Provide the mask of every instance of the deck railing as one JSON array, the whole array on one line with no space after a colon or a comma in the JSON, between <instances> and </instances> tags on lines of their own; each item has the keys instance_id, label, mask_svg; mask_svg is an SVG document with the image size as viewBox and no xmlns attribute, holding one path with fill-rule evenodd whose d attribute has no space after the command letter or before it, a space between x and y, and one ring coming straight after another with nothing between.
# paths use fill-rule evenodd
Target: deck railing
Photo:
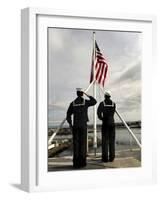
<instances>
[{"instance_id":1,"label":"deck railing","mask_svg":"<svg viewBox=\"0 0 161 200\"><path fill-rule=\"evenodd\" d=\"M116 108L116 111L115 111L119 118L127 129L129 133L135 141L141 150L141 144L135 135L126 122ZM54 138L57 134L64 124L66 120L66 118L64 118L62 122L61 122L59 126L56 130L51 136L48 141L48 149L50 149L52 144L52 142ZM86 92L89 90L92 85L93 85L94 81L92 82L91 83L85 91ZM104 95L104 91L103 88L100 87L100 88Z\"/></svg>"}]
</instances>

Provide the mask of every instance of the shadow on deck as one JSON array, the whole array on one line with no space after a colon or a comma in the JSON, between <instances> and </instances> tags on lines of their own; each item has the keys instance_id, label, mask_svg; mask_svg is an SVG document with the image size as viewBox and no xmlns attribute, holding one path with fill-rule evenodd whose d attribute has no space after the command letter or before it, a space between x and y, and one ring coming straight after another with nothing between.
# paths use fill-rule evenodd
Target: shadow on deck
<instances>
[{"instance_id":1,"label":"shadow on deck","mask_svg":"<svg viewBox=\"0 0 161 200\"><path fill-rule=\"evenodd\" d=\"M131 150L125 150L117 151L115 160L112 162L103 163L101 160L101 154L99 153L96 154L98 155L89 154L87 157L87 166L83 168L79 169L74 169L73 166L72 160L72 156L57 157L49 158L48 159L48 171L59 171L78 170L82 170L97 169L116 168L124 168L137 167L141 167L141 153L139 149L135 149Z\"/></svg>"}]
</instances>

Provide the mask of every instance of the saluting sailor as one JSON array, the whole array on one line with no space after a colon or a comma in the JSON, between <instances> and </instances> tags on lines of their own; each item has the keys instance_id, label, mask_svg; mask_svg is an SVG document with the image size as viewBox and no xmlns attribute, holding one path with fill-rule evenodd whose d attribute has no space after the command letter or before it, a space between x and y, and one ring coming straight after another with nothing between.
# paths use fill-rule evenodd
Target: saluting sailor
<instances>
[{"instance_id":1,"label":"saluting sailor","mask_svg":"<svg viewBox=\"0 0 161 200\"><path fill-rule=\"evenodd\" d=\"M87 143L87 121L89 121L88 116L88 107L93 106L98 102L93 98L94 97L88 95L84 92L83 92L82 88L77 88L77 98L72 102L71 102L67 111L67 121L72 129L73 137L73 164L74 168L78 168L85 167L86 165ZM84 93L89 99L89 100L83 98ZM72 114L73 116L73 122L72 119Z\"/></svg>"},{"instance_id":2,"label":"saluting sailor","mask_svg":"<svg viewBox=\"0 0 161 200\"><path fill-rule=\"evenodd\" d=\"M99 119L102 120L102 161L105 162L111 162L114 160L115 156L115 128L114 115L116 107L116 104L110 99L111 95L109 91L107 91L106 90L104 98L105 97L104 101L100 103L97 110L97 114Z\"/></svg>"}]
</instances>

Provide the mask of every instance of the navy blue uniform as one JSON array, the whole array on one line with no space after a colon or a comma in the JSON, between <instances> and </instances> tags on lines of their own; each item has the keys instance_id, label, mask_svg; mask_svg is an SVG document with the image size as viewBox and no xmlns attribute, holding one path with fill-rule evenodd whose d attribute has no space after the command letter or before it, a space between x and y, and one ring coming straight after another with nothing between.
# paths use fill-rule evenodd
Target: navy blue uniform
<instances>
[{"instance_id":1,"label":"navy blue uniform","mask_svg":"<svg viewBox=\"0 0 161 200\"><path fill-rule=\"evenodd\" d=\"M115 103L110 99L105 99L104 101L100 103L97 110L97 114L99 119L102 120L102 161L104 162L113 161L115 157L115 128L114 115L116 107Z\"/></svg>"},{"instance_id":2,"label":"navy blue uniform","mask_svg":"<svg viewBox=\"0 0 161 200\"><path fill-rule=\"evenodd\" d=\"M67 121L72 128L73 136L73 166L76 168L78 168L86 166L86 162L87 146L87 122L89 121L88 116L88 107L93 106L98 102L91 96L88 97L91 99L87 100L81 97L77 97L73 102L71 102L69 107L67 111ZM72 120L72 114L73 116L73 123Z\"/></svg>"}]
</instances>

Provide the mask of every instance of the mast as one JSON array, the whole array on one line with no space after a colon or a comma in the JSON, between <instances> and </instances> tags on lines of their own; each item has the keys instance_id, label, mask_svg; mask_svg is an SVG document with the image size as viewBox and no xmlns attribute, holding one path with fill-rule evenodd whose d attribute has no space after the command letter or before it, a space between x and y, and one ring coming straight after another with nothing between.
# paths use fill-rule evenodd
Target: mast
<instances>
[{"instance_id":1,"label":"mast","mask_svg":"<svg viewBox=\"0 0 161 200\"><path fill-rule=\"evenodd\" d=\"M96 156L97 142L97 118L96 113L97 115L96 109L96 105L94 105L93 110L93 128L94 132L93 141L93 146L95 153ZM96 100L96 81L95 77L96 79L95 74L96 74L95 69L95 59L96 55L95 50L95 32L93 32L93 73L94 77L93 90L93 96Z\"/></svg>"}]
</instances>

